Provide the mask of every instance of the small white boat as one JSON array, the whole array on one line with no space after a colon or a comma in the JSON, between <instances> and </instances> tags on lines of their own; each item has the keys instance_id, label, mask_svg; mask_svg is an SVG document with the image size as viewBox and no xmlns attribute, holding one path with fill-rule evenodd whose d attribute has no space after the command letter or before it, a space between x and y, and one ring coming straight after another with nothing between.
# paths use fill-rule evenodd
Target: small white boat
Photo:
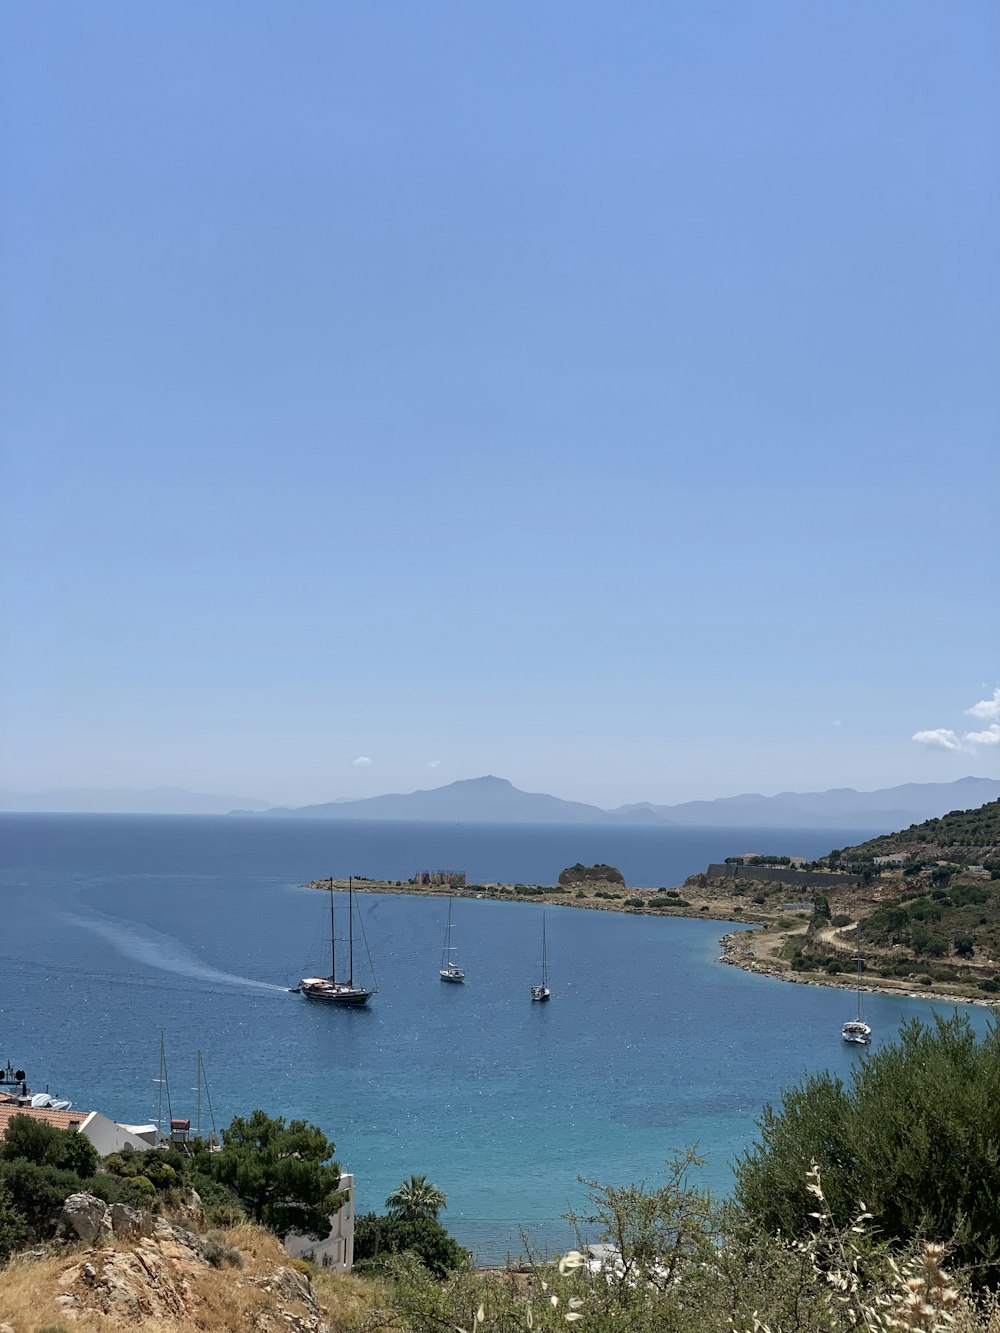
<instances>
[{"instance_id":1,"label":"small white boat","mask_svg":"<svg viewBox=\"0 0 1000 1333\"><path fill-rule=\"evenodd\" d=\"M449 899L448 915L439 975L441 980L450 983L464 983L465 973L455 962L452 956L455 950L452 941L452 912L453 900Z\"/></svg>"},{"instance_id":2,"label":"small white boat","mask_svg":"<svg viewBox=\"0 0 1000 1333\"><path fill-rule=\"evenodd\" d=\"M531 987L531 1000L541 1002L550 1000L551 991L548 985L547 970L547 955L546 922L545 914L543 911L542 947L541 964L541 983Z\"/></svg>"},{"instance_id":3,"label":"small white boat","mask_svg":"<svg viewBox=\"0 0 1000 1333\"><path fill-rule=\"evenodd\" d=\"M842 1029L842 1040L847 1043L865 1045L870 1044L872 1033L870 1025L864 1020L862 991L861 987L862 959L860 953L856 956L857 968L857 1017L844 1023Z\"/></svg>"}]
</instances>

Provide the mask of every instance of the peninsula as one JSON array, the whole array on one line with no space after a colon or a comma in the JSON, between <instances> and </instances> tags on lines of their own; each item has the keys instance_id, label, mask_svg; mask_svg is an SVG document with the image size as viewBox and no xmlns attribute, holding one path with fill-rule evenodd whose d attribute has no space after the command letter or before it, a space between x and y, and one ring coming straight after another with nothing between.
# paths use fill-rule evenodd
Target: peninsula
<instances>
[{"instance_id":1,"label":"peninsula","mask_svg":"<svg viewBox=\"0 0 1000 1333\"><path fill-rule=\"evenodd\" d=\"M530 902L596 910L723 920L758 929L732 931L723 937L721 961L790 982L854 987L854 957L861 952L868 990L991 1004L1000 1001L1000 804L999 800L972 810L958 811L846 849L834 849L816 862L791 864L789 857L768 854L733 857L688 878L682 886L630 887L616 867L575 865L562 870L553 884L444 881L352 879L355 892L423 894ZM347 888L348 879L313 880L309 888Z\"/></svg>"}]
</instances>

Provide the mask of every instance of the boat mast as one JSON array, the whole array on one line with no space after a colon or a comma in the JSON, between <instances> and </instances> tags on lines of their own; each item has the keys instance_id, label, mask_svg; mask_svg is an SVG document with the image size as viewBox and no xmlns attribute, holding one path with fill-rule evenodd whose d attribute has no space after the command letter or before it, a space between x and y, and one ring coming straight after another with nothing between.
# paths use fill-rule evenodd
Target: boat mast
<instances>
[{"instance_id":1,"label":"boat mast","mask_svg":"<svg viewBox=\"0 0 1000 1333\"><path fill-rule=\"evenodd\" d=\"M349 877L349 972L348 985L353 987L353 881L352 877Z\"/></svg>"},{"instance_id":2,"label":"boat mast","mask_svg":"<svg viewBox=\"0 0 1000 1333\"><path fill-rule=\"evenodd\" d=\"M546 916L543 910L543 928L542 951L542 982L543 988L547 983L547 958L546 935Z\"/></svg>"},{"instance_id":3,"label":"boat mast","mask_svg":"<svg viewBox=\"0 0 1000 1333\"><path fill-rule=\"evenodd\" d=\"M329 878L329 978L336 986L337 974L337 948L336 935L333 931L333 874Z\"/></svg>"},{"instance_id":4,"label":"boat mast","mask_svg":"<svg viewBox=\"0 0 1000 1333\"><path fill-rule=\"evenodd\" d=\"M160 1040L158 1090L157 1129L157 1146L162 1138L162 1112L163 1092L165 1080L165 1064L164 1033L161 1028Z\"/></svg>"}]
</instances>

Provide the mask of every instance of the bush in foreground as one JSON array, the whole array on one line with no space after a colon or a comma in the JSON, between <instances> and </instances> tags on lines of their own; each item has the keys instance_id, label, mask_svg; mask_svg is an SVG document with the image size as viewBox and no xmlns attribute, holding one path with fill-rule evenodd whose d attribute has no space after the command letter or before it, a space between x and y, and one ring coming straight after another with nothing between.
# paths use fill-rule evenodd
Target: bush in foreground
<instances>
[{"instance_id":1,"label":"bush in foreground","mask_svg":"<svg viewBox=\"0 0 1000 1333\"><path fill-rule=\"evenodd\" d=\"M803 1237L810 1227L810 1196L806 1178L812 1162L818 1163L833 1219L843 1227L863 1200L886 1240L906 1244L916 1237L949 1238L956 1261L974 1271L976 1283L1000 1286L1000 1038L995 1027L979 1041L966 1018L958 1016L926 1026L915 1020L902 1028L897 1042L862 1056L848 1087L828 1073L815 1074L783 1094L779 1108L766 1107L759 1125L761 1140L738 1164L735 1198L746 1217L766 1233Z\"/></svg>"}]
</instances>

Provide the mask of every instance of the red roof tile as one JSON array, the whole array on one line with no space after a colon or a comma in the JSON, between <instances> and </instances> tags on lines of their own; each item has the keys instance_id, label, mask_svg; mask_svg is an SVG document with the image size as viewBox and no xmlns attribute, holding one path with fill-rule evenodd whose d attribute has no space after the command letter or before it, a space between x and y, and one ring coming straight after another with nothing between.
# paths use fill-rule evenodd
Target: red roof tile
<instances>
[{"instance_id":1,"label":"red roof tile","mask_svg":"<svg viewBox=\"0 0 1000 1333\"><path fill-rule=\"evenodd\" d=\"M24 1108L10 1102L0 1102L0 1140L4 1137L8 1122L14 1115L23 1114L59 1129L78 1129L91 1113L85 1110L56 1110L37 1108Z\"/></svg>"}]
</instances>

